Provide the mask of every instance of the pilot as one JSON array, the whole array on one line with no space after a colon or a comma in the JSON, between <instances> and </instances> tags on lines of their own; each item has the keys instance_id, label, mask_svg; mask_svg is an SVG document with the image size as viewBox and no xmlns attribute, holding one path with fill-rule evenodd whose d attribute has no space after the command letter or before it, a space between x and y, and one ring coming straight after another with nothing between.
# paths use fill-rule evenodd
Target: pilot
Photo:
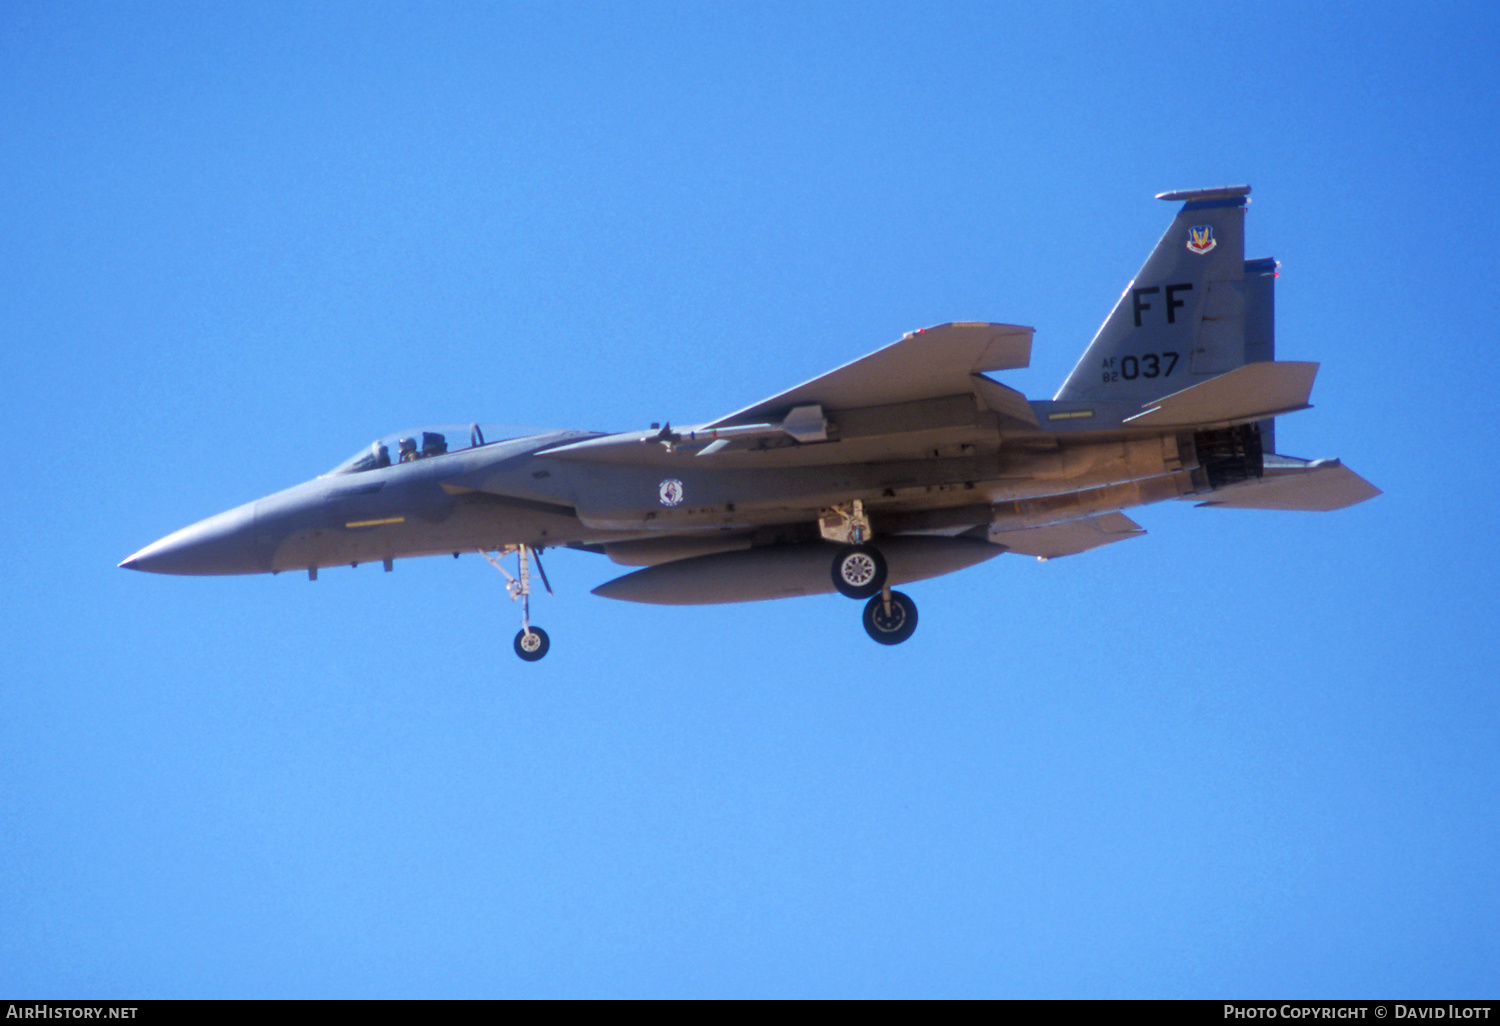
<instances>
[{"instance_id":1,"label":"pilot","mask_svg":"<svg viewBox=\"0 0 1500 1026\"><path fill-rule=\"evenodd\" d=\"M399 461L403 463L413 461L419 458L415 439L411 437L407 437L399 439Z\"/></svg>"},{"instance_id":2,"label":"pilot","mask_svg":"<svg viewBox=\"0 0 1500 1026\"><path fill-rule=\"evenodd\" d=\"M374 469L389 467L391 463L389 448L387 445L377 442L375 445L375 456Z\"/></svg>"}]
</instances>

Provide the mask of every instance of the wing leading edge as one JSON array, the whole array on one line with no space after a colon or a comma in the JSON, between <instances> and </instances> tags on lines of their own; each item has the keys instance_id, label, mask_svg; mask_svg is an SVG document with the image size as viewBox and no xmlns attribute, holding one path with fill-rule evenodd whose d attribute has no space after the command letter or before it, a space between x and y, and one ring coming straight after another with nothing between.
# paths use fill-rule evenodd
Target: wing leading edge
<instances>
[{"instance_id":1,"label":"wing leading edge","mask_svg":"<svg viewBox=\"0 0 1500 1026\"><path fill-rule=\"evenodd\" d=\"M1034 328L986 322L954 322L908 333L901 339L870 354L705 425L709 429L759 421L805 405L818 404L830 410L884 406L969 393L975 389L971 377L982 372L1026 368L1029 364Z\"/></svg>"}]
</instances>

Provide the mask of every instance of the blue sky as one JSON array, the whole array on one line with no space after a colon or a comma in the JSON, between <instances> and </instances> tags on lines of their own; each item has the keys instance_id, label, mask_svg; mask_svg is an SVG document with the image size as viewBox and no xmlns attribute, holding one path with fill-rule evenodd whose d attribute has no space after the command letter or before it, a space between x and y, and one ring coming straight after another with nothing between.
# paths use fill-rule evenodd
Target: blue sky
<instances>
[{"instance_id":1,"label":"blue sky","mask_svg":"<svg viewBox=\"0 0 1500 1026\"><path fill-rule=\"evenodd\" d=\"M1500 776L1493 396L1500 379L1495 211L1500 19L1491 5L781 4L9 4L0 5L0 422L12 453L0 518L0 993L33 996L1486 996L1500 983ZM182 579L121 572L116 562L176 527L320 473L378 434L426 422L482 421L619 430L715 417L930 324L978 318L1036 326L1032 368L1001 376L1033 397L1050 396L1172 215L1154 192L1249 181L1248 255L1278 257L1278 355L1322 362L1312 410L1281 420L1282 452L1343 458L1386 495L1335 515L1255 513L1166 504L1134 512L1147 537L1048 564L1013 556L910 588L923 617L910 643L884 650L863 637L854 604L835 596L716 608L641 608L589 596L615 569L599 557L556 552L547 565L558 594L533 605L554 649L536 666L510 654L517 617L496 574L476 556L266 578Z\"/></svg>"}]
</instances>

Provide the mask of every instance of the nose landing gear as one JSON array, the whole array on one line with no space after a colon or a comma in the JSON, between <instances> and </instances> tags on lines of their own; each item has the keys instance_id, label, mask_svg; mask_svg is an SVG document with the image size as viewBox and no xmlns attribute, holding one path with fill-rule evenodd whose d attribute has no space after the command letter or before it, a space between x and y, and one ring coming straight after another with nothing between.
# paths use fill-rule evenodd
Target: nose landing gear
<instances>
[{"instance_id":1,"label":"nose landing gear","mask_svg":"<svg viewBox=\"0 0 1500 1026\"><path fill-rule=\"evenodd\" d=\"M531 626L525 626L515 637L513 646L517 656L526 661L538 661L546 655L550 647L550 639L546 632L539 627Z\"/></svg>"},{"instance_id":2,"label":"nose landing gear","mask_svg":"<svg viewBox=\"0 0 1500 1026\"><path fill-rule=\"evenodd\" d=\"M479 553L507 579L507 591L513 601L519 599L522 603L521 629L515 637L513 644L514 651L523 661L534 662L543 658L550 649L550 638L544 630L531 624L529 617L530 576L529 565L533 559L548 595L553 594L540 560L539 550L526 545L512 545L498 551L500 558L513 551L517 557L517 573L513 575L505 569L499 558L482 549Z\"/></svg>"}]
</instances>

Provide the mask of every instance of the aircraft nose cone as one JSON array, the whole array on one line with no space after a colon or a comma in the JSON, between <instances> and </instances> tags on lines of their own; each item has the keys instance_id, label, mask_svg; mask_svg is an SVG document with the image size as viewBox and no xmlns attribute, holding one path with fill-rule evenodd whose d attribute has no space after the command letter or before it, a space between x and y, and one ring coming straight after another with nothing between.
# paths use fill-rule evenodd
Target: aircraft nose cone
<instances>
[{"instance_id":1,"label":"aircraft nose cone","mask_svg":"<svg viewBox=\"0 0 1500 1026\"><path fill-rule=\"evenodd\" d=\"M250 503L211 517L175 532L147 546L120 563L122 568L166 574L189 575L219 575L267 572L269 567L256 551L254 524L255 503Z\"/></svg>"}]
</instances>

